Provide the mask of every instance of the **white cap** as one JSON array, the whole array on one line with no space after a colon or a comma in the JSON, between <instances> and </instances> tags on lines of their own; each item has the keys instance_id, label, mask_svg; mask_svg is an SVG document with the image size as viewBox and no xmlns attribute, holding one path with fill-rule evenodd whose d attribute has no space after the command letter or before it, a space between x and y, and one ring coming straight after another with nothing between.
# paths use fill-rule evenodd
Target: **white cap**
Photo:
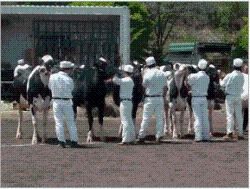
<instances>
[{"instance_id":1,"label":"white cap","mask_svg":"<svg viewBox=\"0 0 250 189\"><path fill-rule=\"evenodd\" d=\"M233 60L233 66L237 67L241 67L243 64L243 60L239 58L237 58Z\"/></svg>"},{"instance_id":2,"label":"white cap","mask_svg":"<svg viewBox=\"0 0 250 189\"><path fill-rule=\"evenodd\" d=\"M133 66L131 65L124 65L123 71L124 70L126 72L132 73L133 71Z\"/></svg>"},{"instance_id":3,"label":"white cap","mask_svg":"<svg viewBox=\"0 0 250 189\"><path fill-rule=\"evenodd\" d=\"M50 60L54 61L53 60L53 59L51 55L44 55L42 58L43 61L46 62Z\"/></svg>"},{"instance_id":4,"label":"white cap","mask_svg":"<svg viewBox=\"0 0 250 189\"><path fill-rule=\"evenodd\" d=\"M152 57L148 57L145 61L146 61L146 65L149 66L155 64L156 62L154 58L155 57L150 56Z\"/></svg>"},{"instance_id":5,"label":"white cap","mask_svg":"<svg viewBox=\"0 0 250 189\"><path fill-rule=\"evenodd\" d=\"M105 60L102 56L100 59L99 57L99 61L106 62L106 58Z\"/></svg>"},{"instance_id":6,"label":"white cap","mask_svg":"<svg viewBox=\"0 0 250 189\"><path fill-rule=\"evenodd\" d=\"M205 59L201 59L198 63L198 68L202 69L202 70L206 69L207 65L207 61Z\"/></svg>"},{"instance_id":7,"label":"white cap","mask_svg":"<svg viewBox=\"0 0 250 189\"><path fill-rule=\"evenodd\" d=\"M21 59L17 61L19 65L24 64L24 59Z\"/></svg>"},{"instance_id":8,"label":"white cap","mask_svg":"<svg viewBox=\"0 0 250 189\"><path fill-rule=\"evenodd\" d=\"M72 63L69 61L61 61L60 64L60 68L71 68L72 67ZM73 63L73 65L74 65L74 64Z\"/></svg>"}]
</instances>

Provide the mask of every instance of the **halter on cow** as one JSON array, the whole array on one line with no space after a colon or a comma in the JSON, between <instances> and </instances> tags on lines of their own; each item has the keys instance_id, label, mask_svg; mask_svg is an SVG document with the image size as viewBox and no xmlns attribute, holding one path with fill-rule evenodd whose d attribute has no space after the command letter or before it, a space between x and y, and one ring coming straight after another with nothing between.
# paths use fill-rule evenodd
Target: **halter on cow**
<instances>
[{"instance_id":1,"label":"halter on cow","mask_svg":"<svg viewBox=\"0 0 250 189\"><path fill-rule=\"evenodd\" d=\"M50 55L46 55L40 59L40 65L36 67L32 70L29 68L26 70L20 72L20 75L14 78L13 86L14 90L14 98L17 102L19 111L18 118L18 126L16 136L19 140L22 136L21 128L22 124L22 112L23 108L29 107L31 112L32 117L33 131L32 144L37 144L39 136L37 129L37 114L36 116L37 111L42 111L43 113L42 141L44 144L46 140L46 125L48 112L50 105L51 96L51 92L48 87L49 78L51 74L51 70L55 63L54 63L53 59Z\"/></svg>"},{"instance_id":2,"label":"halter on cow","mask_svg":"<svg viewBox=\"0 0 250 189\"><path fill-rule=\"evenodd\" d=\"M72 75L74 83L74 88L72 92L73 98L73 108L75 115L75 119L77 116L77 106L81 107L85 106L87 111L88 121L89 125L89 129L87 138L87 142L92 142L94 134L93 127L93 123L92 108L97 107L99 111L99 116L100 135L101 141L105 141L103 124L104 110L105 105L106 87L104 81L105 80L113 76L115 71L113 66L108 64L104 59L99 59L98 63L91 67L87 65L82 68L74 68Z\"/></svg>"}]
</instances>

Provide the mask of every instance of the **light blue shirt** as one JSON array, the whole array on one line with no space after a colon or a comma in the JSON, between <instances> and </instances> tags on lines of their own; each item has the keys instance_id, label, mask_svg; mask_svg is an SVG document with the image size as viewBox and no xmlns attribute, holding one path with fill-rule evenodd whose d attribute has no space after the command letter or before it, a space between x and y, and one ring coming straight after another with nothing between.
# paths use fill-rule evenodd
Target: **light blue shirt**
<instances>
[{"instance_id":1,"label":"light blue shirt","mask_svg":"<svg viewBox=\"0 0 250 189\"><path fill-rule=\"evenodd\" d=\"M220 85L223 87L225 87L225 90L226 94L240 96L243 91L244 76L243 75L240 71L236 70L234 70L234 71L226 75L226 77L222 80L220 80Z\"/></svg>"},{"instance_id":2,"label":"light blue shirt","mask_svg":"<svg viewBox=\"0 0 250 189\"><path fill-rule=\"evenodd\" d=\"M209 83L209 76L204 72L206 71L199 71L198 73L190 74L188 77L188 83L191 87L192 96L207 96L207 92Z\"/></svg>"},{"instance_id":3,"label":"light blue shirt","mask_svg":"<svg viewBox=\"0 0 250 189\"><path fill-rule=\"evenodd\" d=\"M131 77L119 78L116 76L113 78L113 82L118 85L120 85L120 98L123 99L132 99L132 93L134 85L134 83Z\"/></svg>"},{"instance_id":4,"label":"light blue shirt","mask_svg":"<svg viewBox=\"0 0 250 189\"><path fill-rule=\"evenodd\" d=\"M70 78L68 74L64 72L61 71L57 73L51 75L49 81L49 85L48 85L52 92L52 97L67 98L72 98L73 82L72 78Z\"/></svg>"},{"instance_id":5,"label":"light blue shirt","mask_svg":"<svg viewBox=\"0 0 250 189\"><path fill-rule=\"evenodd\" d=\"M164 73L156 68L150 68L145 74L143 78L143 81L142 86L146 88L145 93L146 95L150 95L150 96L154 95L158 95L162 96L164 91L163 90L166 85L167 87L167 79Z\"/></svg>"}]
</instances>

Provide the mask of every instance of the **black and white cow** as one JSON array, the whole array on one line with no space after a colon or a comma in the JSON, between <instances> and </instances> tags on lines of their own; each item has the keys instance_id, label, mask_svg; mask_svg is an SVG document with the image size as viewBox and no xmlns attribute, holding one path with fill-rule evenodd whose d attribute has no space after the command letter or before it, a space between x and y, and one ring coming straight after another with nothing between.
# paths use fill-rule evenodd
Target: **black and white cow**
<instances>
[{"instance_id":1,"label":"black and white cow","mask_svg":"<svg viewBox=\"0 0 250 189\"><path fill-rule=\"evenodd\" d=\"M182 133L182 128L184 116L184 112L186 108L186 105L188 105L189 110L188 133L190 134L194 132L193 123L193 114L191 104L191 99L192 97L188 90L190 90L185 83L187 76L192 73L197 73L198 71L197 67L194 65L175 63L174 67L177 71L173 72L168 81L169 89L169 109L170 127L163 130L166 132L173 132L173 138L181 137ZM205 71L210 79L208 90L208 97L207 95L208 103L208 114L210 125L210 130L211 134L213 133L212 120L212 114L214 107L214 101L217 92L219 88L219 76L217 70L213 65L209 65ZM176 120L175 111L177 110L181 111L180 117L179 122L180 120L180 129L179 134L177 134L176 125Z\"/></svg>"},{"instance_id":2,"label":"black and white cow","mask_svg":"<svg viewBox=\"0 0 250 189\"><path fill-rule=\"evenodd\" d=\"M184 64L176 63L174 66L174 70L166 72L167 79L168 83L168 91L166 96L166 100L168 104L168 105L165 106L165 110L166 114L165 118L164 133L167 134L168 132L174 134L172 135L174 139L178 138L178 134L180 138L182 134L182 129L185 111L186 109L186 101L188 93L188 89L185 83L187 77L188 71L188 67ZM181 111L179 119L177 119L176 115L176 111ZM180 124L180 128L179 133L177 130L177 124ZM169 118L169 126L167 129L168 123L168 116ZM179 120L179 123L177 123L177 120Z\"/></svg>"},{"instance_id":3,"label":"black and white cow","mask_svg":"<svg viewBox=\"0 0 250 189\"><path fill-rule=\"evenodd\" d=\"M100 135L101 141L105 141L104 130L103 125L104 109L105 105L106 87L104 81L109 78L113 76L115 72L114 66L107 64L107 62L101 60L92 67L86 65L80 68L74 68L73 71L72 76L74 83L74 88L72 92L73 98L73 108L75 115L75 119L77 116L77 107L85 107L87 112L89 127L88 135L87 138L87 142L92 142L94 136L93 123L92 108L97 107L99 111L98 113L100 130Z\"/></svg>"},{"instance_id":4,"label":"black and white cow","mask_svg":"<svg viewBox=\"0 0 250 189\"><path fill-rule=\"evenodd\" d=\"M50 106L51 96L52 98L51 92L48 87L49 78L51 74L51 70L54 64L53 58L49 55L45 55L45 56L41 58L41 64L37 66L31 71L31 69L24 70L20 70L20 75L14 78L13 86L14 92L14 98L18 104L19 113L18 116L18 126L16 136L19 140L22 136L22 130L21 132L22 123L22 112L23 108L29 107L31 112L32 117L33 131L32 144L37 144L39 137L37 127L38 121L36 112L41 111L43 112L43 116L42 139L42 143L45 143L46 137L46 126L48 111Z\"/></svg>"}]
</instances>

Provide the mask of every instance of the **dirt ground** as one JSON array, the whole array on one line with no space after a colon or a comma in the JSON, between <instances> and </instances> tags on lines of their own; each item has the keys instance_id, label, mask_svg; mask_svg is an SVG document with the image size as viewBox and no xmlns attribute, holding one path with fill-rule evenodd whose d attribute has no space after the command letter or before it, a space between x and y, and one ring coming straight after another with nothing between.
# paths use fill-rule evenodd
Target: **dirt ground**
<instances>
[{"instance_id":1,"label":"dirt ground","mask_svg":"<svg viewBox=\"0 0 250 189\"><path fill-rule=\"evenodd\" d=\"M102 144L97 137L94 143L90 144L85 143L88 128L87 119L83 116L79 116L76 123L80 140L79 143L84 145L84 147L75 149L68 147L64 149L58 147L54 127L53 112L49 113L49 122L47 128L47 142L44 144L30 145L31 141L32 131L31 118L29 112L24 112L23 138L19 140L15 138L17 126L17 111L3 111L1 115L1 187L144 187L224 187L249 187L248 148L248 134L245 133L246 140L226 142L221 140L226 131L226 119L224 110L214 111L213 119L215 136L211 142L201 143L196 143L192 141L193 136L185 135L184 139L176 141L172 141L170 136L164 136L164 142L159 145L154 143L155 121L153 118L148 132L148 142L144 145L138 145L122 146L118 145L119 140L117 136L120 119L104 117L104 125L106 129L107 142ZM138 117L136 127L138 132L142 120ZM95 125L96 133L98 136L98 123L95 118ZM185 119L184 128L187 132L187 119ZM65 131L68 140L69 136L66 126Z\"/></svg>"}]
</instances>

